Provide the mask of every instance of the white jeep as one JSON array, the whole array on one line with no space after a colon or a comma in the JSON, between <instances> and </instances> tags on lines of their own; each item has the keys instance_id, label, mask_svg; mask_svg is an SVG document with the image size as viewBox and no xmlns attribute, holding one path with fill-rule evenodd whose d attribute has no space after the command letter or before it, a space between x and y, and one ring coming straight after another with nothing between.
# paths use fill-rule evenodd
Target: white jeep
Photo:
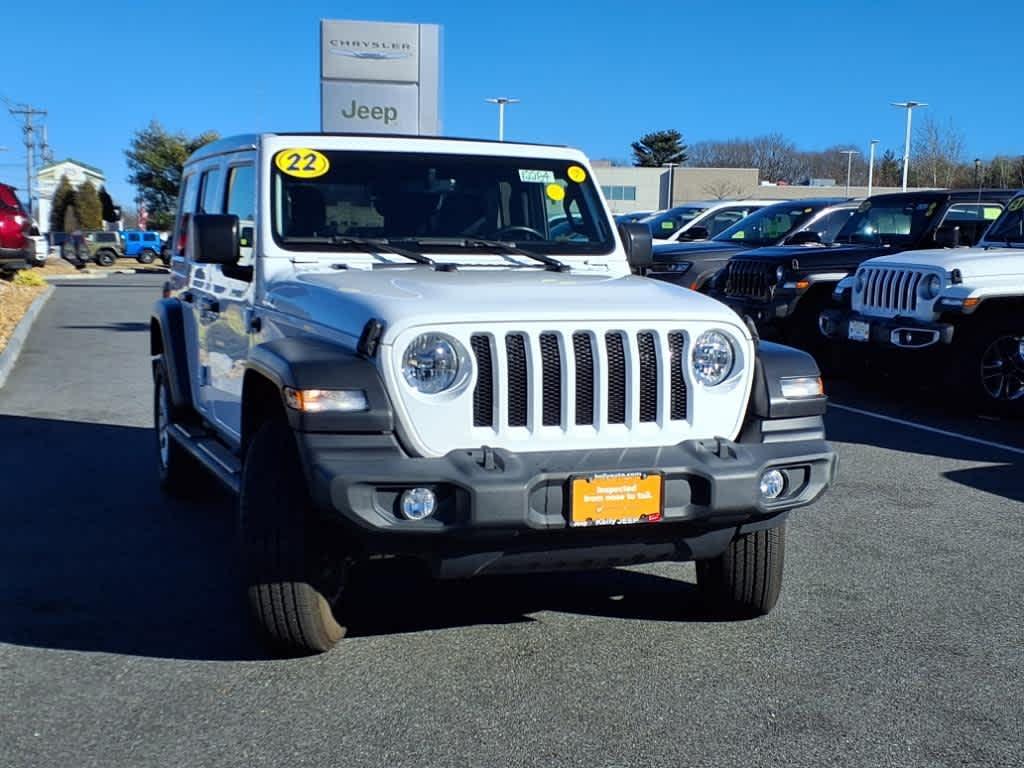
<instances>
[{"instance_id":1,"label":"white jeep","mask_svg":"<svg viewBox=\"0 0 1024 768\"><path fill-rule=\"evenodd\" d=\"M939 356L938 362L974 404L1010 414L1024 415L1024 193L1013 198L975 247L913 251L873 258L862 263L856 272L838 283L833 296L843 307L823 311L818 324L824 336L868 349L872 347L888 349L917 365L922 355Z\"/></svg>"},{"instance_id":2,"label":"white jeep","mask_svg":"<svg viewBox=\"0 0 1024 768\"><path fill-rule=\"evenodd\" d=\"M818 498L833 480L836 462L822 429L826 402L814 361L802 352L758 341L730 309L697 293L630 274L651 261L651 236L644 224L615 229L585 156L569 148L447 139L309 134L225 138L196 152L185 165L171 259L172 277L152 316L151 332L160 479L168 493L192 494L210 474L236 493L252 611L274 641L287 652L314 652L330 648L346 632L342 595L352 568L370 558L412 557L426 564L437 577L595 568L662 560L697 560L698 586L720 609L749 617L771 611L780 591L786 514Z\"/></svg>"}]
</instances>

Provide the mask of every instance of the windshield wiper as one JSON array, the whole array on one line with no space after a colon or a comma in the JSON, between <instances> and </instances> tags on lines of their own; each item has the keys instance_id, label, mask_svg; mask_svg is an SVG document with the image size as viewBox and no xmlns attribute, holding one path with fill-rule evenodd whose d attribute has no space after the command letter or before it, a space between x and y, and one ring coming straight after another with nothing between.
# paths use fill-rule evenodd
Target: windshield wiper
<instances>
[{"instance_id":1,"label":"windshield wiper","mask_svg":"<svg viewBox=\"0 0 1024 768\"><path fill-rule=\"evenodd\" d=\"M424 244L455 247L499 250L506 254L523 256L544 264L547 270L562 272L568 272L572 270L568 264L540 253L519 247L509 242L477 238L419 238L412 241L418 244Z\"/></svg>"},{"instance_id":2,"label":"windshield wiper","mask_svg":"<svg viewBox=\"0 0 1024 768\"><path fill-rule=\"evenodd\" d=\"M387 240L338 235L329 238L332 245L350 245L358 247L369 253L383 252L404 257L420 264L431 266L435 269L439 268L435 261L423 254L391 245Z\"/></svg>"}]
</instances>

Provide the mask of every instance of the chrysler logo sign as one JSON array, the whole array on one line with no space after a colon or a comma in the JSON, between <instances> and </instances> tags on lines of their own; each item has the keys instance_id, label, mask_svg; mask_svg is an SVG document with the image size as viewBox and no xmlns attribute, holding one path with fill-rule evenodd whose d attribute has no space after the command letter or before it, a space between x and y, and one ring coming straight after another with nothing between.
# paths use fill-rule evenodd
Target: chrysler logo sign
<instances>
[{"instance_id":1,"label":"chrysler logo sign","mask_svg":"<svg viewBox=\"0 0 1024 768\"><path fill-rule=\"evenodd\" d=\"M414 55L412 45L407 43L374 41L366 41L350 40L346 41L330 40L328 44L328 52L334 55L344 56L364 60L398 60L410 58Z\"/></svg>"}]
</instances>

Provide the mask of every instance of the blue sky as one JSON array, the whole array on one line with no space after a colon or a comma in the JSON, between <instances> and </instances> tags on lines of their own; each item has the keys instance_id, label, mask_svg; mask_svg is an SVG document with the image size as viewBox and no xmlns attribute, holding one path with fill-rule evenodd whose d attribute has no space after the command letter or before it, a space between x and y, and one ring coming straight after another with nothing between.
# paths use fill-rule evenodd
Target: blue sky
<instances>
[{"instance_id":1,"label":"blue sky","mask_svg":"<svg viewBox=\"0 0 1024 768\"><path fill-rule=\"evenodd\" d=\"M49 139L57 158L71 156L104 169L116 200L131 200L123 152L133 132L155 118L171 129L194 133L211 128L225 134L263 130L316 130L319 125L317 34L319 18L339 18L440 23L444 28L442 116L447 135L490 137L496 134L496 110L482 99L503 94L523 99L507 113L507 139L576 144L593 157L629 157L629 143L646 130L674 127L690 142L779 131L809 150L850 141L865 148L872 137L897 150L902 144L903 114L887 105L892 101L914 99L928 102L935 117L952 121L966 135L968 157L1024 152L1019 52L1014 36L1024 25L1024 5L1003 3L976 6L947 0L839 4L830 0L636 3L519 0L500 12L490 4L450 0L335 3L300 0L222 4L180 0L171 3L51 0L45 3L0 3L4 67L0 95L48 110ZM24 150L18 123L0 113L0 181L24 185Z\"/></svg>"}]
</instances>

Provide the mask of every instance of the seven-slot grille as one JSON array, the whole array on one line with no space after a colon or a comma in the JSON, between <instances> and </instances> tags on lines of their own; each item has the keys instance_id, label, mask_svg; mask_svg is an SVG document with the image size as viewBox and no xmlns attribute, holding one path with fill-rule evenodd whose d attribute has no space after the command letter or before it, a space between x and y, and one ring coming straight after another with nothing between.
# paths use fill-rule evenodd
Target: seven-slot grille
<instances>
[{"instance_id":1,"label":"seven-slot grille","mask_svg":"<svg viewBox=\"0 0 1024 768\"><path fill-rule=\"evenodd\" d=\"M917 309L918 293L921 283L927 276L926 272L904 269L887 269L872 267L863 269L864 286L861 296L861 307L898 313L905 312L913 312Z\"/></svg>"},{"instance_id":2,"label":"seven-slot grille","mask_svg":"<svg viewBox=\"0 0 1024 768\"><path fill-rule=\"evenodd\" d=\"M727 266L726 295L766 301L770 299L775 283L775 266L771 262L755 261L744 259L732 259Z\"/></svg>"},{"instance_id":3,"label":"seven-slot grille","mask_svg":"<svg viewBox=\"0 0 1024 768\"><path fill-rule=\"evenodd\" d=\"M477 333L470 337L478 374L473 400L473 423L475 427L552 427L591 426L599 429L602 424L628 424L634 408L638 424L687 420L687 388L682 368L686 336L680 330L667 333L663 338L653 331L593 333L587 330L568 333L540 332L535 346L526 332L511 332L497 335ZM541 377L540 402L529 402L533 376ZM508 373L502 381L497 374L502 368ZM500 412L505 412L505 424L499 424ZM568 394L570 376L574 395ZM638 363L633 371L631 360Z\"/></svg>"}]
</instances>

